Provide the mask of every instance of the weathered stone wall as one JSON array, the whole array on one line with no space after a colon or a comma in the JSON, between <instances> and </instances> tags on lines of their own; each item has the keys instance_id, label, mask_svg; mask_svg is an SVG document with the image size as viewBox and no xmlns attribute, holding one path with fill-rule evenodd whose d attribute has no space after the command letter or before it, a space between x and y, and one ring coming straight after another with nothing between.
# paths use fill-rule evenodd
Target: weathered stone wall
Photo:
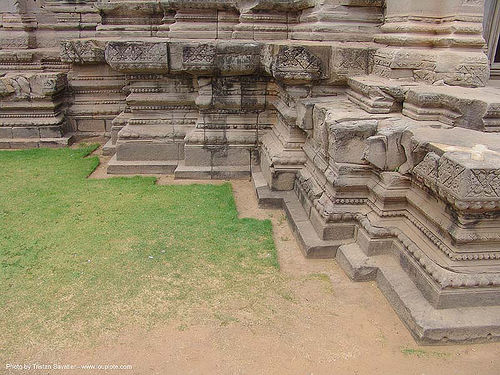
<instances>
[{"instance_id":1,"label":"weathered stone wall","mask_svg":"<svg viewBox=\"0 0 500 375\"><path fill-rule=\"evenodd\" d=\"M76 135L104 134L110 138L103 151L113 156L108 166L108 173L172 173L178 178L221 178L253 176L260 202L284 206L306 256L335 257L353 280L375 280L416 337L428 342L482 340L500 338L500 145L500 96L496 88L488 87L489 70L482 33L482 1L468 0L422 1L380 0L49 0L1 1L0 7L0 148L64 146Z\"/></svg>"}]
</instances>

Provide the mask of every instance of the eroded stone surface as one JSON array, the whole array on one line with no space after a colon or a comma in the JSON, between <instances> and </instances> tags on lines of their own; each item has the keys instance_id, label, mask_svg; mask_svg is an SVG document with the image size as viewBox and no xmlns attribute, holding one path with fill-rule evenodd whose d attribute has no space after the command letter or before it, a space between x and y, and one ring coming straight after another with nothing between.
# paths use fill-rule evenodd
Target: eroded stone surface
<instances>
[{"instance_id":1,"label":"eroded stone surface","mask_svg":"<svg viewBox=\"0 0 500 375\"><path fill-rule=\"evenodd\" d=\"M339 248L340 260L354 278L365 279L375 277L417 337L436 342L446 337L458 341L469 339L454 317L456 308L478 309L500 305L500 205L500 96L498 90L487 86L490 71L481 30L482 2L374 0L261 0L257 1L221 0L99 0L30 2L9 0L0 12L0 148L67 145L72 132L111 136L105 152L115 153L108 170L115 173L157 172L175 173L176 177L226 178L248 176L257 169L274 196L286 196L284 204L295 226L306 255L332 256ZM393 280L404 280L419 296L411 302ZM435 326L417 316L421 310L443 318ZM470 339L485 339L488 333L477 323ZM500 322L496 319L493 332L499 332ZM383 265L371 257L384 256ZM408 314L401 305L411 306Z\"/></svg>"},{"instance_id":2,"label":"eroded stone surface","mask_svg":"<svg viewBox=\"0 0 500 375\"><path fill-rule=\"evenodd\" d=\"M96 40L89 39L87 40L70 40L61 42L61 61L76 64L96 64L105 62L105 53L103 44Z\"/></svg>"},{"instance_id":3,"label":"eroded stone surface","mask_svg":"<svg viewBox=\"0 0 500 375\"><path fill-rule=\"evenodd\" d=\"M168 48L167 43L160 41L128 41L124 42L120 41L113 41L106 44L105 57L106 61L112 68L122 72L150 72L167 73L169 68L168 59L169 61Z\"/></svg>"}]
</instances>

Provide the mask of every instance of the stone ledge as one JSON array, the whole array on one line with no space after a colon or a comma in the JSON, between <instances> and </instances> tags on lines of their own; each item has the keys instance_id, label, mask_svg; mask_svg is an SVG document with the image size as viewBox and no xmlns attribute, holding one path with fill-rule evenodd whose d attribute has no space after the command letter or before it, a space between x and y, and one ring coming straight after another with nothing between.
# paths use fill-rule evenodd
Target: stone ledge
<instances>
[{"instance_id":1,"label":"stone ledge","mask_svg":"<svg viewBox=\"0 0 500 375\"><path fill-rule=\"evenodd\" d=\"M403 114L416 120L437 120L445 124L481 131L490 132L500 131L500 89L490 87L480 88L459 88L447 86L422 86L412 87L408 91L403 106Z\"/></svg>"},{"instance_id":2,"label":"stone ledge","mask_svg":"<svg viewBox=\"0 0 500 375\"><path fill-rule=\"evenodd\" d=\"M70 146L73 142L73 135L66 136L57 138L0 138L0 149L18 149L41 148L60 148Z\"/></svg>"},{"instance_id":3,"label":"stone ledge","mask_svg":"<svg viewBox=\"0 0 500 375\"><path fill-rule=\"evenodd\" d=\"M469 343L476 342L496 341L500 340L500 306L441 309L436 309L432 307L396 260L391 255L366 256L357 244L342 245L338 250L336 258L337 262L350 278L355 281L376 281L379 287L393 307L400 318L408 328L416 340L423 344Z\"/></svg>"},{"instance_id":4,"label":"stone ledge","mask_svg":"<svg viewBox=\"0 0 500 375\"><path fill-rule=\"evenodd\" d=\"M128 174L132 175L139 174L172 174L177 166L178 161L118 161L115 154L111 159L108 164L107 171L108 174Z\"/></svg>"},{"instance_id":5,"label":"stone ledge","mask_svg":"<svg viewBox=\"0 0 500 375\"><path fill-rule=\"evenodd\" d=\"M392 79L369 75L363 76L350 77L348 81L349 88L348 95L349 99L367 112L372 114L400 112L402 106L402 114L418 121L438 121L446 125L487 132L500 132L500 89L493 87L467 88L444 85L425 85L409 79Z\"/></svg>"},{"instance_id":6,"label":"stone ledge","mask_svg":"<svg viewBox=\"0 0 500 375\"><path fill-rule=\"evenodd\" d=\"M397 47L378 48L374 58L373 74L390 79L409 79L430 84L443 83L454 86L471 87L482 87L487 84L489 77L489 62L487 57L480 48L470 50L455 48L432 49L428 48L412 49Z\"/></svg>"},{"instance_id":7,"label":"stone ledge","mask_svg":"<svg viewBox=\"0 0 500 375\"><path fill-rule=\"evenodd\" d=\"M257 170L252 172L252 176L259 204L259 206L276 207L280 207L284 209L289 223L296 238L303 255L308 258L334 258L337 250L345 241L326 241L321 239L316 232L305 211L293 191L274 192L269 189L267 185L263 185L264 177L261 171Z\"/></svg>"},{"instance_id":8,"label":"stone ledge","mask_svg":"<svg viewBox=\"0 0 500 375\"><path fill-rule=\"evenodd\" d=\"M424 344L483 342L494 340L500 340L500 322L497 317L500 312L500 307L495 306L436 309L428 302L400 264L395 259L388 249L376 252L374 256L368 257L356 243L348 241L321 241L317 235L299 201L293 192L276 192L270 191L261 172L257 170L252 173L253 180L260 206L283 207L303 254L307 257L335 258L341 267L353 281L377 281L380 288L402 320L410 330L415 339Z\"/></svg>"},{"instance_id":9,"label":"stone ledge","mask_svg":"<svg viewBox=\"0 0 500 375\"><path fill-rule=\"evenodd\" d=\"M177 179L198 179L202 180L221 179L238 179L247 178L251 176L250 166L186 166L184 161L179 161L178 165L174 171L174 177Z\"/></svg>"},{"instance_id":10,"label":"stone ledge","mask_svg":"<svg viewBox=\"0 0 500 375\"><path fill-rule=\"evenodd\" d=\"M115 146L110 138L103 147L102 150L102 155L105 156L112 156L115 154L116 150L116 144Z\"/></svg>"}]
</instances>

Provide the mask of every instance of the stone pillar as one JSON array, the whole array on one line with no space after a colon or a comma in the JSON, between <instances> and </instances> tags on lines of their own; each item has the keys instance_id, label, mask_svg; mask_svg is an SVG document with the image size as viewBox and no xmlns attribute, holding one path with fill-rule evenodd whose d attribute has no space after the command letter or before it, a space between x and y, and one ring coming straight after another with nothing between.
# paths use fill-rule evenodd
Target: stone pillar
<instances>
[{"instance_id":1,"label":"stone pillar","mask_svg":"<svg viewBox=\"0 0 500 375\"><path fill-rule=\"evenodd\" d=\"M385 21L380 34L376 35L375 41L386 46L379 50L375 58L374 73L383 77L411 79L433 83L443 82L449 85L477 87L485 85L489 78L489 65L485 50L485 44L482 34L482 21L484 0L424 0L414 1L386 0L386 10Z\"/></svg>"},{"instance_id":2,"label":"stone pillar","mask_svg":"<svg viewBox=\"0 0 500 375\"><path fill-rule=\"evenodd\" d=\"M1 25L0 32L0 49L25 49L34 48L36 44L34 33L32 32L36 26L36 22L34 18L28 14L25 0L2 0L0 4Z\"/></svg>"}]
</instances>

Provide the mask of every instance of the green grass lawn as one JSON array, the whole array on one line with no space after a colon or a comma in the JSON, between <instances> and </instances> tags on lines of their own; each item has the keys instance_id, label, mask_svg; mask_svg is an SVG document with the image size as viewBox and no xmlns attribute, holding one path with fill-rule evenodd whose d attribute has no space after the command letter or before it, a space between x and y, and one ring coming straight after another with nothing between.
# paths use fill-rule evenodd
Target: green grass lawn
<instances>
[{"instance_id":1,"label":"green grass lawn","mask_svg":"<svg viewBox=\"0 0 500 375\"><path fill-rule=\"evenodd\" d=\"M238 219L230 185L156 186L154 178L116 178L104 180L85 179L98 165L98 157L87 157L96 147L90 146L79 149L0 151L0 354L10 354L36 347L59 347L88 340L92 342L104 332L118 330L128 326L151 327L160 322L189 319L195 311L203 311L207 319L224 317L223 321L231 321L231 307L239 300L256 306L270 293L281 293L284 283L279 273L270 220Z\"/></svg>"}]
</instances>

